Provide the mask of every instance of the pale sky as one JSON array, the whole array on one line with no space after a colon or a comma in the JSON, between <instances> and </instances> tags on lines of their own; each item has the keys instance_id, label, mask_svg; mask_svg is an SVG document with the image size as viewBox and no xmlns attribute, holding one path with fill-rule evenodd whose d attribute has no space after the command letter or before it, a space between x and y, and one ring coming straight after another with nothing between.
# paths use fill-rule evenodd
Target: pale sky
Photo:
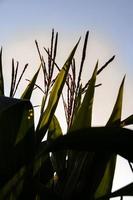
<instances>
[{"instance_id":1,"label":"pale sky","mask_svg":"<svg viewBox=\"0 0 133 200\"><path fill-rule=\"evenodd\" d=\"M39 64L39 60L37 54L34 42L36 38L39 42L41 47L47 47L50 40L51 32L52 28L59 32L59 45L57 61L58 61L60 66L64 62L72 48L80 36L84 37L86 31L90 30L90 39L89 39L87 55L86 66L83 79L87 79L91 76L91 72L98 58L100 65L104 64L114 53L116 56L115 60L105 72L100 76L98 81L103 83L103 86L97 90L95 103L93 120L95 125L101 125L105 124L111 112L117 93L119 86L124 74L126 74L126 78L123 113L123 118L133 113L133 103L131 94L133 93L133 46L133 0L0 0L0 45L3 46L3 57L5 77L6 77L7 90L8 92L8 84L10 76L11 60L12 56L21 63L19 64L23 65L28 62L30 66L30 73L26 75L29 76L32 74L31 72L36 71ZM118 177L115 186L117 188L123 184L133 180L129 171L127 163L119 161L121 168L119 168L118 172L122 171L119 176L120 180L118 184ZM56 114L60 115L60 109L58 109ZM80 48L82 48L83 38L82 40ZM128 197L123 200L128 200L131 198ZM126 169L123 174L123 169Z\"/></svg>"}]
</instances>

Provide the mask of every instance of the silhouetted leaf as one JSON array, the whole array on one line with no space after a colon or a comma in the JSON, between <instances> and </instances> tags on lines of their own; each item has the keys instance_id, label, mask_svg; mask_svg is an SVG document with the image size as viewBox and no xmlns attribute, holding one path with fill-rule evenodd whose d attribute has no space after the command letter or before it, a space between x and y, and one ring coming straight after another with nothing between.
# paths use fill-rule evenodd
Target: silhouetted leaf
<instances>
[{"instance_id":1,"label":"silhouetted leaf","mask_svg":"<svg viewBox=\"0 0 133 200\"><path fill-rule=\"evenodd\" d=\"M87 31L85 37L83 48L82 52L82 56L80 66L78 77L76 91L76 97L78 95L79 89L81 82L80 84L82 72L83 71L83 67L86 55L87 45L88 41L89 31Z\"/></svg>"},{"instance_id":2,"label":"silhouetted leaf","mask_svg":"<svg viewBox=\"0 0 133 200\"><path fill-rule=\"evenodd\" d=\"M30 163L32 162L34 156L35 140L34 129L33 110L32 106L29 101L22 100L11 98L4 97L0 97L0 162L1 160L0 169L0 187L2 191L0 189L0 195L7 195L7 190L13 191L12 187L17 183L18 187L22 188L20 187L21 183L19 180L21 172L19 173L19 169L20 171L23 166L25 167ZM28 172L28 167L27 169L27 174ZM6 194L3 192L6 191ZM18 172L19 174L15 174Z\"/></svg>"},{"instance_id":3,"label":"silhouetted leaf","mask_svg":"<svg viewBox=\"0 0 133 200\"><path fill-rule=\"evenodd\" d=\"M96 200L107 200L105 199L110 198L122 196L133 196L133 183L131 183L113 192L112 193L99 198Z\"/></svg>"},{"instance_id":4,"label":"silhouetted leaf","mask_svg":"<svg viewBox=\"0 0 133 200\"><path fill-rule=\"evenodd\" d=\"M8 199L10 200L10 198L12 195L13 192L16 200L17 200L18 196L19 196L23 189L24 178L26 170L26 167L22 167L10 180L6 182L6 184L2 187L0 189L0 199L8 200Z\"/></svg>"},{"instance_id":5,"label":"silhouetted leaf","mask_svg":"<svg viewBox=\"0 0 133 200\"><path fill-rule=\"evenodd\" d=\"M74 191L77 185L79 178L80 177L81 177L82 170L86 162L90 161L92 159L93 155L91 154L80 152L71 151L68 155L68 169L67 180L65 185L64 196L70 197ZM91 126L92 114L92 109L94 93L96 77L97 71L98 63L97 63L95 68L89 85L85 94L83 101L80 106L75 116L73 121L72 126L70 129L71 131Z\"/></svg>"},{"instance_id":6,"label":"silhouetted leaf","mask_svg":"<svg viewBox=\"0 0 133 200\"><path fill-rule=\"evenodd\" d=\"M71 62L76 50L79 43L79 40L78 42L73 49L70 55L65 63L63 67L60 71L56 79L49 98L48 105L46 109L43 114L38 126L37 132L37 143L40 143L44 136L48 128L53 116L55 111L60 97L62 92L63 87L65 83L66 79L69 69Z\"/></svg>"},{"instance_id":7,"label":"silhouetted leaf","mask_svg":"<svg viewBox=\"0 0 133 200\"><path fill-rule=\"evenodd\" d=\"M61 151L57 152L53 152L51 155L51 159L54 169L58 176L62 178L62 176L63 176L65 172L64 171L66 159L66 152L64 151ZM48 131L48 139L46 140L51 141L52 141L59 137L60 136L64 134L62 134L62 130L61 128L58 120L55 115L54 115L50 124Z\"/></svg>"},{"instance_id":8,"label":"silhouetted leaf","mask_svg":"<svg viewBox=\"0 0 133 200\"><path fill-rule=\"evenodd\" d=\"M115 105L114 106L112 113L108 121L106 126L120 126L121 118L122 108L123 96L123 92L125 77L124 77L121 84L118 94Z\"/></svg>"},{"instance_id":9,"label":"silhouetted leaf","mask_svg":"<svg viewBox=\"0 0 133 200\"><path fill-rule=\"evenodd\" d=\"M101 173L101 180L99 186L96 191L95 196L96 197L102 196L111 192L113 180L115 168L116 162L116 155L112 155L110 159L107 159L107 162L105 162L102 170L100 173ZM113 109L112 113L108 121L106 126L118 126L119 128L121 121L122 106L123 94L123 90L125 77L124 77L121 84L116 101L116 102Z\"/></svg>"},{"instance_id":10,"label":"silhouetted leaf","mask_svg":"<svg viewBox=\"0 0 133 200\"><path fill-rule=\"evenodd\" d=\"M101 73L108 65L110 63L114 60L115 56L115 55L109 59L97 72L97 75Z\"/></svg>"},{"instance_id":11,"label":"silhouetted leaf","mask_svg":"<svg viewBox=\"0 0 133 200\"><path fill-rule=\"evenodd\" d=\"M71 131L74 130L82 128L87 128L85 127L91 126L92 116L92 111L93 101L95 86L96 77L98 65L98 63L97 63L91 79L90 82L90 83L86 92L82 103L81 106L80 106L76 116L75 117L71 128L70 129Z\"/></svg>"},{"instance_id":12,"label":"silhouetted leaf","mask_svg":"<svg viewBox=\"0 0 133 200\"><path fill-rule=\"evenodd\" d=\"M122 121L121 122L121 127L128 126L128 125L132 125L133 123L133 115L131 115Z\"/></svg>"},{"instance_id":13,"label":"silhouetted leaf","mask_svg":"<svg viewBox=\"0 0 133 200\"><path fill-rule=\"evenodd\" d=\"M4 95L4 82L3 75L2 62L2 49L1 47L0 54L0 96L3 95Z\"/></svg>"},{"instance_id":14,"label":"silhouetted leaf","mask_svg":"<svg viewBox=\"0 0 133 200\"><path fill-rule=\"evenodd\" d=\"M40 69L40 66L39 68L35 74L30 82L23 93L21 97L21 99L29 99L30 100L34 87L39 73Z\"/></svg>"},{"instance_id":15,"label":"silhouetted leaf","mask_svg":"<svg viewBox=\"0 0 133 200\"><path fill-rule=\"evenodd\" d=\"M89 128L77 130L65 135L61 136L58 138L53 142L45 147L44 150L42 147L42 152L45 151L45 152L61 150L66 149L74 149L79 151L100 152L104 153L105 152L119 154L125 158L133 162L133 157L131 149L132 149L133 133L133 131L129 129L122 128L116 127L91 127ZM102 158L102 153L101 156Z\"/></svg>"}]
</instances>

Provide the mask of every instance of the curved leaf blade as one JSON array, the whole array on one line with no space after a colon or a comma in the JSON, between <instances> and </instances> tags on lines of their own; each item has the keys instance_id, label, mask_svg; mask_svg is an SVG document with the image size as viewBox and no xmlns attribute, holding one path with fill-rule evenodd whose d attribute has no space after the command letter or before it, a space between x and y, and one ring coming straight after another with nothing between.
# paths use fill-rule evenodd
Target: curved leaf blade
<instances>
[{"instance_id":1,"label":"curved leaf blade","mask_svg":"<svg viewBox=\"0 0 133 200\"><path fill-rule=\"evenodd\" d=\"M132 148L133 136L133 131L129 129L117 127L88 127L90 128L81 129L74 131L73 131L68 134L61 136L54 141L50 144L46 145L44 149L42 147L42 152L47 152L52 151L52 152L65 149L72 149L80 151L98 152L102 152L103 153L106 151L110 153L112 152L113 153L118 154L129 160L133 162Z\"/></svg>"}]
</instances>

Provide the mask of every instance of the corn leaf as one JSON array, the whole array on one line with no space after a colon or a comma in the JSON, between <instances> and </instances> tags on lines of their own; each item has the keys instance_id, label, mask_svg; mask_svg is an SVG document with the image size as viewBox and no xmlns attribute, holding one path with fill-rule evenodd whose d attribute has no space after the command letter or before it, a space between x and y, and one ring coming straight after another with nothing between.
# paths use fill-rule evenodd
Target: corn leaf
<instances>
[{"instance_id":1,"label":"corn leaf","mask_svg":"<svg viewBox=\"0 0 133 200\"><path fill-rule=\"evenodd\" d=\"M87 90L82 103L76 116L75 117L74 121L72 125L71 130L77 130L75 129L85 128L89 126L91 126L92 116L92 109L94 93L96 77L98 65L98 61L97 63L91 79L90 82L90 83Z\"/></svg>"},{"instance_id":2,"label":"corn leaf","mask_svg":"<svg viewBox=\"0 0 133 200\"><path fill-rule=\"evenodd\" d=\"M109 161L103 165L106 165L106 169L100 174L103 174L104 172L103 178L102 178L98 188L95 194L95 197L102 195L102 196L110 192L111 192L112 185L114 174L116 162L116 155L112 155ZM112 113L108 121L106 126L120 126L121 120L122 106L123 94L123 90L125 77L124 77L121 84L116 101L116 102L113 109Z\"/></svg>"},{"instance_id":3,"label":"corn leaf","mask_svg":"<svg viewBox=\"0 0 133 200\"><path fill-rule=\"evenodd\" d=\"M99 198L96 200L107 200L105 199L110 198L122 196L133 196L133 183L131 183L113 192L112 193Z\"/></svg>"},{"instance_id":4,"label":"corn leaf","mask_svg":"<svg viewBox=\"0 0 133 200\"><path fill-rule=\"evenodd\" d=\"M78 94L75 98L76 105L75 106L73 111L72 122L73 124L73 120L75 117L76 116L81 104L82 94L82 83L79 88Z\"/></svg>"},{"instance_id":5,"label":"corn leaf","mask_svg":"<svg viewBox=\"0 0 133 200\"><path fill-rule=\"evenodd\" d=\"M34 136L34 117L33 110L32 106L30 102L26 100L21 100L13 98L4 97L0 97L0 132L1 132L0 136L0 140L1 144L0 143L1 148L7 148L14 147L27 135L25 134L29 134L32 139ZM33 142L33 139L29 142Z\"/></svg>"},{"instance_id":6,"label":"corn leaf","mask_svg":"<svg viewBox=\"0 0 133 200\"><path fill-rule=\"evenodd\" d=\"M15 196L14 199L18 200L17 199L17 198L20 194L22 191L24 180L24 176L26 171L26 167L22 167L11 179L7 182L6 183L3 187L0 188L0 199L9 200L11 199L12 193L13 192ZM21 188L20 186L21 183ZM19 188L18 186L19 184Z\"/></svg>"},{"instance_id":7,"label":"corn leaf","mask_svg":"<svg viewBox=\"0 0 133 200\"><path fill-rule=\"evenodd\" d=\"M99 75L110 63L114 60L115 56L115 55L111 57L101 68L97 71L97 75Z\"/></svg>"},{"instance_id":8,"label":"corn leaf","mask_svg":"<svg viewBox=\"0 0 133 200\"><path fill-rule=\"evenodd\" d=\"M5 199L9 200L12 199L17 200L20 195L22 199L26 199L28 196L28 199L34 199L32 198L35 194L33 192L32 178L36 176L40 173L43 180L46 184L53 176L52 166L50 166L51 163L47 154L43 155L38 158L37 155L35 156L35 147L34 128L34 120L33 109L29 101L25 100L20 100L12 98L0 97L0 156L1 160L0 171L0 199ZM30 190L28 185L30 184ZM45 171L45 176L43 175ZM35 159L34 161L34 155Z\"/></svg>"},{"instance_id":9,"label":"corn leaf","mask_svg":"<svg viewBox=\"0 0 133 200\"><path fill-rule=\"evenodd\" d=\"M49 98L48 105L42 116L40 121L38 125L37 132L37 143L40 143L44 136L48 128L53 116L55 111L60 97L62 92L63 87L65 83L66 79L70 66L71 62L76 50L79 43L79 40L78 42L73 49L63 67L60 71L56 79Z\"/></svg>"},{"instance_id":10,"label":"corn leaf","mask_svg":"<svg viewBox=\"0 0 133 200\"><path fill-rule=\"evenodd\" d=\"M55 192L54 193L52 189L45 186L40 182L37 180L33 182L35 182L35 190L36 190L38 195L37 196L35 200L42 200L40 199L51 200L49 199L54 200L59 200L59 198Z\"/></svg>"},{"instance_id":11,"label":"corn leaf","mask_svg":"<svg viewBox=\"0 0 133 200\"><path fill-rule=\"evenodd\" d=\"M88 127L88 128L76 130L71 132L68 134L59 137L54 141L50 143L43 147L43 142L42 145L41 154L45 152L52 152L65 149L74 149L79 151L100 152L104 153L106 152L111 153L118 154L129 160L133 162L132 148L133 136L133 131L129 129L118 127ZM101 153L101 157L102 159L102 155Z\"/></svg>"},{"instance_id":12,"label":"corn leaf","mask_svg":"<svg viewBox=\"0 0 133 200\"><path fill-rule=\"evenodd\" d=\"M111 125L116 126L120 126L121 116L122 110L123 94L123 90L124 86L125 76L124 77L120 86L120 87L116 101L116 102L113 109L112 113L108 121L106 126L113 126Z\"/></svg>"},{"instance_id":13,"label":"corn leaf","mask_svg":"<svg viewBox=\"0 0 133 200\"><path fill-rule=\"evenodd\" d=\"M41 175L40 180L42 184L43 185L48 182L51 177L53 177L53 170L51 175L49 178L49 170L50 172L49 165L50 167L47 154L45 156L38 158L35 159L33 166L36 168L34 172L35 172L32 178L32 182L31 180L27 180L27 167L28 166L24 165L4 184L1 188L0 186L0 199L8 200L12 200L13 197L16 200L18 200L18 196L20 199L20 196L26 199L28 195L29 199L33 199L35 198L31 198L30 192L31 192L33 196L31 197L35 197L39 192L40 188L36 187L34 180L37 177L38 173ZM42 192L44 193L43 194L47 195L47 190ZM25 187L25 183L26 183L27 189L26 191ZM30 190L29 188L27 184L31 185L30 186ZM41 161L41 166L40 163L40 159ZM42 172L43 170L43 174ZM33 188L34 186L34 190Z\"/></svg>"},{"instance_id":14,"label":"corn leaf","mask_svg":"<svg viewBox=\"0 0 133 200\"><path fill-rule=\"evenodd\" d=\"M88 165L85 163L89 162L89 164L91 159L92 161L93 154L71 151L73 152L69 152L68 157L68 176L65 187L64 196L68 196L68 199L75 189L81 175L84 165ZM82 103L76 115L75 116L72 126L70 129L72 132L72 130L76 130L81 128L85 128L91 126L92 114L92 109L94 93L96 77L98 65L98 62L97 62L89 85L86 92Z\"/></svg>"},{"instance_id":15,"label":"corn leaf","mask_svg":"<svg viewBox=\"0 0 133 200\"><path fill-rule=\"evenodd\" d=\"M100 196L104 193L108 194L107 193L109 190L110 192L112 188L112 184L114 173L116 161L116 156L114 155L110 156L110 154L108 155L106 155L106 157L109 156L107 157L111 159L107 159L107 162L105 162L103 167L101 171L101 174L100 179L102 175L102 179L97 190L96 189L95 198L96 198Z\"/></svg>"},{"instance_id":16,"label":"corn leaf","mask_svg":"<svg viewBox=\"0 0 133 200\"><path fill-rule=\"evenodd\" d=\"M30 82L23 93L21 97L21 99L26 99L30 100L34 87L39 73L40 69L40 66L39 68L35 74Z\"/></svg>"},{"instance_id":17,"label":"corn leaf","mask_svg":"<svg viewBox=\"0 0 133 200\"><path fill-rule=\"evenodd\" d=\"M111 197L124 196L133 196L133 183L131 183L127 185L114 192L109 196Z\"/></svg>"},{"instance_id":18,"label":"corn leaf","mask_svg":"<svg viewBox=\"0 0 133 200\"><path fill-rule=\"evenodd\" d=\"M10 182L10 180L23 165L28 165L32 160L34 156L34 147L35 143L34 132L34 127L33 112L31 117L30 113L34 111L33 110L32 106L29 101L20 100L11 98L4 97L0 97L0 157L1 161L0 168L0 188L5 186L8 181ZM15 177L15 181L17 181L16 179ZM6 187L9 188L9 186Z\"/></svg>"},{"instance_id":19,"label":"corn leaf","mask_svg":"<svg viewBox=\"0 0 133 200\"><path fill-rule=\"evenodd\" d=\"M18 196L20 199L20 196L26 199L28 195L29 199L34 199L29 197L29 191L30 190L32 190L33 191L31 191L34 196L35 197L39 192L39 191L41 188L36 187L36 184L34 180L37 177L38 173L42 171L42 169L44 169L43 174L41 172L42 177L40 177L40 181L42 181L42 183L46 183L49 181L48 177L49 173L48 154L45 154L40 157L36 157L33 163L32 163L34 167L34 172L33 177L31 182L29 182L26 179L27 175L27 167L28 166L24 165L17 171L16 172L1 188L0 186L0 199L8 200L12 200L12 198L16 200L18 200ZM43 190L43 195L46 195L47 197L48 191L48 187L47 190ZM28 184L27 186L27 190L28 191L24 190L25 182L26 180ZM44 167L45 165L45 168L42 168L42 166ZM29 189L29 186L30 184L30 188L31 189ZM40 166L40 162L41 160L41 164ZM44 175L45 173L45 177ZM34 186L34 190L33 188Z\"/></svg>"},{"instance_id":20,"label":"corn leaf","mask_svg":"<svg viewBox=\"0 0 133 200\"><path fill-rule=\"evenodd\" d=\"M51 159L54 169L58 176L62 178L62 176L63 176L65 172L64 171L66 159L66 152L64 151L61 151L57 152L53 152L51 155ZM48 136L47 140L49 141L53 141L54 140L60 136L64 134L62 134L62 130L61 128L58 120L55 115L54 115L51 121L48 131Z\"/></svg>"},{"instance_id":21,"label":"corn leaf","mask_svg":"<svg viewBox=\"0 0 133 200\"><path fill-rule=\"evenodd\" d=\"M122 121L121 122L121 127L126 127L124 126L132 125L133 123L133 115L131 115Z\"/></svg>"},{"instance_id":22,"label":"corn leaf","mask_svg":"<svg viewBox=\"0 0 133 200\"><path fill-rule=\"evenodd\" d=\"M48 135L47 140L52 141L50 140L54 140L60 136L63 135L61 127L58 120L56 116L54 115L51 121L48 131Z\"/></svg>"},{"instance_id":23,"label":"corn leaf","mask_svg":"<svg viewBox=\"0 0 133 200\"><path fill-rule=\"evenodd\" d=\"M42 184L46 185L50 184L51 186L50 181L53 180L54 173L54 171L51 160L50 161L50 156L48 155L42 155L40 158L36 159L35 163L36 167L36 169L34 168L35 169L34 173L36 170L36 175L35 177L40 180ZM53 185L53 181L51 182ZM37 165L38 163L38 167Z\"/></svg>"},{"instance_id":24,"label":"corn leaf","mask_svg":"<svg viewBox=\"0 0 133 200\"><path fill-rule=\"evenodd\" d=\"M4 95L4 82L3 75L2 62L2 49L1 47L0 54L0 96Z\"/></svg>"}]
</instances>

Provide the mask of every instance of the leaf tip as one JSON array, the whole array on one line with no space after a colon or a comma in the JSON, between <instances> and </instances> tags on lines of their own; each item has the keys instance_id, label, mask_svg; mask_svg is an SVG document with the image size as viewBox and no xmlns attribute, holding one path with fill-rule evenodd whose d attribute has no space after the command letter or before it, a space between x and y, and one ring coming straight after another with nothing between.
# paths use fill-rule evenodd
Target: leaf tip
<instances>
[{"instance_id":1,"label":"leaf tip","mask_svg":"<svg viewBox=\"0 0 133 200\"><path fill-rule=\"evenodd\" d=\"M120 85L123 85L125 81L126 75L127 74L125 74L122 80L122 84Z\"/></svg>"},{"instance_id":2,"label":"leaf tip","mask_svg":"<svg viewBox=\"0 0 133 200\"><path fill-rule=\"evenodd\" d=\"M0 51L0 55L2 55L3 47L1 45Z\"/></svg>"}]
</instances>

